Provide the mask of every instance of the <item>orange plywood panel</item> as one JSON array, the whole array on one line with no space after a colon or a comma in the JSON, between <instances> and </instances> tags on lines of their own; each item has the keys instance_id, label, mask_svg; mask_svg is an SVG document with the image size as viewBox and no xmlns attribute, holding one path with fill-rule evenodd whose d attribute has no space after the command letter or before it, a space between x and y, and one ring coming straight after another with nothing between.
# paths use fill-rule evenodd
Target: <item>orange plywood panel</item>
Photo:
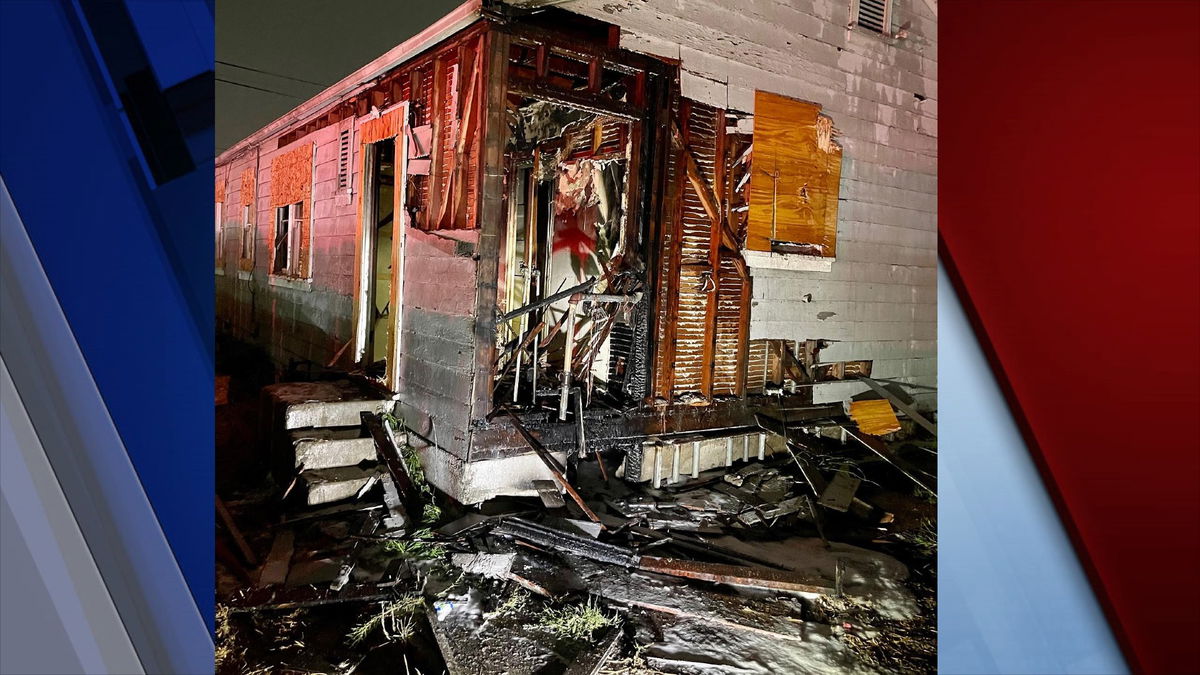
<instances>
[{"instance_id":1,"label":"orange plywood panel","mask_svg":"<svg viewBox=\"0 0 1200 675\"><path fill-rule=\"evenodd\" d=\"M856 423L862 432L873 435L881 435L898 431L902 429L890 402L884 399L872 400L854 401L850 403L850 416Z\"/></svg>"},{"instance_id":2,"label":"orange plywood panel","mask_svg":"<svg viewBox=\"0 0 1200 675\"><path fill-rule=\"evenodd\" d=\"M832 122L820 114L821 106L766 92L756 91L753 142L753 167L749 207L749 225L746 246L749 250L772 251L772 241L804 245L798 251L829 257L835 256L837 211L842 151L832 139Z\"/></svg>"}]
</instances>

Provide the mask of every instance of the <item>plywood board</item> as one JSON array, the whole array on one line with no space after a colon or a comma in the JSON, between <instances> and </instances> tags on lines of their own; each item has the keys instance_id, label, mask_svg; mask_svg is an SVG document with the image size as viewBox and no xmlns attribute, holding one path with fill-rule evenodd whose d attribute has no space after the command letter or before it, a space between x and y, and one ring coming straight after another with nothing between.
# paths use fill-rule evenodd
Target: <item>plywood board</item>
<instances>
[{"instance_id":1,"label":"plywood board","mask_svg":"<svg viewBox=\"0 0 1200 675\"><path fill-rule=\"evenodd\" d=\"M850 416L857 424L861 431L876 436L899 431L901 427L890 402L884 399L874 400L854 401L850 403Z\"/></svg>"},{"instance_id":2,"label":"plywood board","mask_svg":"<svg viewBox=\"0 0 1200 675\"><path fill-rule=\"evenodd\" d=\"M772 241L804 245L803 252L832 258L836 251L836 226L842 151L832 139L832 122L820 114L821 106L758 90L755 100L753 160L749 209L749 225L746 246L749 250L772 251Z\"/></svg>"}]
</instances>

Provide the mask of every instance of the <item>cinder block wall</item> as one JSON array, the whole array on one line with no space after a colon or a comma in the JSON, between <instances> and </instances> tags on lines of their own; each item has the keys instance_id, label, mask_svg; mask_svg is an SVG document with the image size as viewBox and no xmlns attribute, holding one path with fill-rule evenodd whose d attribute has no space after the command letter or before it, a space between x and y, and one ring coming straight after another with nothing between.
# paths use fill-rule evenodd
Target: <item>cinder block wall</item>
<instances>
[{"instance_id":1,"label":"cinder block wall","mask_svg":"<svg viewBox=\"0 0 1200 675\"><path fill-rule=\"evenodd\" d=\"M755 88L818 103L833 120L844 152L838 223L837 257L829 271L811 272L753 269L754 289L751 313L751 338L827 339L840 341L821 353L824 361L872 359L875 376L936 386L936 217L937 155L936 14L925 0L894 0L894 27L910 22L905 39L894 39L848 27L851 0L687 0L575 0L562 8L620 26L624 48L681 60L683 96L719 107L753 112ZM866 389L863 385L838 383L819 386L813 394L817 402L839 401ZM919 408L935 407L934 395L928 392L917 395Z\"/></svg>"},{"instance_id":2,"label":"cinder block wall","mask_svg":"<svg viewBox=\"0 0 1200 675\"><path fill-rule=\"evenodd\" d=\"M338 124L309 134L290 145L275 149L276 139L272 138L228 164L228 186L225 210L226 237L224 274L216 277L218 323L228 321L227 329L234 337L266 347L274 362L285 364L293 358L327 364L351 336L356 207L348 195L337 191ZM312 193L312 282L272 279L268 273L271 253L268 249L276 211L270 205L270 161L279 153L316 144L315 178ZM239 237L242 215L240 199L241 175L245 168L258 168L254 211L255 265L249 279L238 273Z\"/></svg>"},{"instance_id":3,"label":"cinder block wall","mask_svg":"<svg viewBox=\"0 0 1200 675\"><path fill-rule=\"evenodd\" d=\"M223 273L216 276L218 330L227 331L235 338L265 347L274 362L283 365L296 358L324 365L330 363L352 337L356 221L363 160L353 119L310 133L291 144L276 149L277 136L217 169L217 177L226 176L226 196L222 212L226 230ZM437 440L440 447L462 459L467 457L474 355L476 263L474 259L478 230L423 232L410 227L406 255L403 318L403 352L400 369L404 421L424 437ZM312 282L271 279L269 245L276 210L270 206L270 165L276 154L316 144L315 175L312 196ZM254 210L255 262L253 272L239 274L239 234L242 216L240 193L243 170L258 167ZM345 128L353 132L350 185L355 193L337 187L339 132ZM337 363L349 368L353 348L347 348Z\"/></svg>"}]
</instances>

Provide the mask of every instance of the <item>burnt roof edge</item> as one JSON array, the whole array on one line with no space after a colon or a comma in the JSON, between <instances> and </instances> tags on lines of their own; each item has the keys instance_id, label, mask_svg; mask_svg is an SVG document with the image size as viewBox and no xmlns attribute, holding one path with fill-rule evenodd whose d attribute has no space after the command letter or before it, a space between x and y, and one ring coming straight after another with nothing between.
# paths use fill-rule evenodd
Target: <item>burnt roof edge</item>
<instances>
[{"instance_id":1,"label":"burnt roof edge","mask_svg":"<svg viewBox=\"0 0 1200 675\"><path fill-rule=\"evenodd\" d=\"M238 142L218 155L215 164L221 165L236 159L243 151L293 127L319 116L330 108L372 86L377 78L417 56L454 34L471 25L482 16L483 0L468 0L420 32L350 74Z\"/></svg>"}]
</instances>

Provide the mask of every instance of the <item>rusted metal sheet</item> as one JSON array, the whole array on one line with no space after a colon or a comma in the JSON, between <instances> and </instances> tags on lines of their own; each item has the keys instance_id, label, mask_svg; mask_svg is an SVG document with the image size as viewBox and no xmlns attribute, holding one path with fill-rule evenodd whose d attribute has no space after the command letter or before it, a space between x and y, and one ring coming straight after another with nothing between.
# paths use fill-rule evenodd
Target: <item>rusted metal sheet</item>
<instances>
[{"instance_id":1,"label":"rusted metal sheet","mask_svg":"<svg viewBox=\"0 0 1200 675\"><path fill-rule=\"evenodd\" d=\"M834 594L836 589L832 583L822 579L815 579L787 571L684 560L643 556L639 561L638 566L641 570L674 576L747 587L825 594Z\"/></svg>"}]
</instances>

